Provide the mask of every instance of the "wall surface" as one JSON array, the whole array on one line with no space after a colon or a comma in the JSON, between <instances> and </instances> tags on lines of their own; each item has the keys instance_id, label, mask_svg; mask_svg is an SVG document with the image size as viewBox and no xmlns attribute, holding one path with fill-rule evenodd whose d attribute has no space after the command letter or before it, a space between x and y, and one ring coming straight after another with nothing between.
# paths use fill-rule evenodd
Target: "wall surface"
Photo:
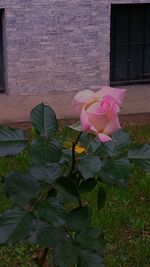
<instances>
[{"instance_id":1,"label":"wall surface","mask_svg":"<svg viewBox=\"0 0 150 267\"><path fill-rule=\"evenodd\" d=\"M107 61L109 50L108 38L109 26L108 22L109 18L109 10L107 1L95 0L6 0L0 0L0 8L5 8L4 32L5 36L4 46L5 50L4 56L6 65L5 69L6 87L6 93L10 95L19 95L46 94L52 91L71 90L80 90L89 88L96 89L102 84L107 84L108 80L108 65Z\"/></svg>"},{"instance_id":2,"label":"wall surface","mask_svg":"<svg viewBox=\"0 0 150 267\"><path fill-rule=\"evenodd\" d=\"M88 89L97 89L102 85L109 84L109 72L110 64L109 60L110 46L110 16L111 4L124 3L150 3L150 1L126 0L46 0L0 0L0 8L5 8L4 25L4 49L5 71L5 77L6 93L9 95L35 95L48 94L52 91L74 91Z\"/></svg>"}]
</instances>

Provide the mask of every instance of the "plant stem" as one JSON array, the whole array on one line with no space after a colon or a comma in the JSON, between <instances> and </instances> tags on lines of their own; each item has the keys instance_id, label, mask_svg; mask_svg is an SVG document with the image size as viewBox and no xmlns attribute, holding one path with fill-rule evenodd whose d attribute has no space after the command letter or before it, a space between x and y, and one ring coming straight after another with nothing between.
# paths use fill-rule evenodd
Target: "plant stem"
<instances>
[{"instance_id":1,"label":"plant stem","mask_svg":"<svg viewBox=\"0 0 150 267\"><path fill-rule=\"evenodd\" d=\"M71 169L69 173L69 175L71 175L75 167L76 161L75 155L75 151L76 145L77 145L80 138L82 134L82 133L81 131L76 140L76 141L73 142L72 149L72 164Z\"/></svg>"},{"instance_id":2,"label":"plant stem","mask_svg":"<svg viewBox=\"0 0 150 267\"><path fill-rule=\"evenodd\" d=\"M42 255L39 260L39 265L40 267L44 267L45 265L46 259L48 252L49 248L44 248Z\"/></svg>"},{"instance_id":3,"label":"plant stem","mask_svg":"<svg viewBox=\"0 0 150 267\"><path fill-rule=\"evenodd\" d=\"M76 145L77 145L82 134L82 132L80 132L80 133L75 141L73 142L72 147L72 164L71 169L68 176L71 176L75 167L76 162L75 151ZM79 199L78 197L79 205L81 208L82 206L82 202L80 194L79 195Z\"/></svg>"}]
</instances>

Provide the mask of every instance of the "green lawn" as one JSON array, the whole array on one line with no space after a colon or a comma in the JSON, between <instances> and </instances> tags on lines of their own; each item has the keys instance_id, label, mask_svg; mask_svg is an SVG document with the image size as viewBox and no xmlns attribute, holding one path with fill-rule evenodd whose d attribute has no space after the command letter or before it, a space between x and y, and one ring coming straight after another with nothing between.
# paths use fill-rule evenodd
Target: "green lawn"
<instances>
[{"instance_id":1,"label":"green lawn","mask_svg":"<svg viewBox=\"0 0 150 267\"><path fill-rule=\"evenodd\" d=\"M94 224L98 225L105 233L106 245L104 251L105 267L150 267L150 191L150 175L146 175L141 171L134 170L133 175L130 180L128 189L118 189L104 185L107 192L107 202L105 207L101 212L97 212L96 208L94 192L85 197L85 201L91 203L93 210L93 218ZM24 246L19 246L12 248L0 247L0 267L10 267L22 266L20 267L36 266L31 258L34 256L36 251L38 251L38 247L31 248L28 244L24 244ZM14 158L10 158L0 159L0 176L4 175L13 169L26 169L28 165L28 158L26 152L22 156L18 156ZM139 142L143 143L145 142L150 143L150 124L149 126L133 127L128 128L132 136L134 142ZM0 211L2 211L11 206L10 204L0 187ZM60 135L62 140L63 140L67 133L61 131Z\"/></svg>"}]
</instances>

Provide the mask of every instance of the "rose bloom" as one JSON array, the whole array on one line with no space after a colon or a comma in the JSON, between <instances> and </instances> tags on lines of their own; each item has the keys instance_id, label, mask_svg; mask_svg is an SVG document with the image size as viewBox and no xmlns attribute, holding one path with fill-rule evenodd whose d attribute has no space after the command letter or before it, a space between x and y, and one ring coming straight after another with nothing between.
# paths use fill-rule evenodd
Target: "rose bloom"
<instances>
[{"instance_id":1,"label":"rose bloom","mask_svg":"<svg viewBox=\"0 0 150 267\"><path fill-rule=\"evenodd\" d=\"M94 92L90 90L83 90L76 94L73 101L73 107L76 115L80 115L80 119L82 130L86 132L91 132L97 135L101 142L111 141L111 134L121 128L119 121L118 114L120 109L119 108L121 104L125 94L126 89L117 89L110 87L104 86L98 92Z\"/></svg>"}]
</instances>

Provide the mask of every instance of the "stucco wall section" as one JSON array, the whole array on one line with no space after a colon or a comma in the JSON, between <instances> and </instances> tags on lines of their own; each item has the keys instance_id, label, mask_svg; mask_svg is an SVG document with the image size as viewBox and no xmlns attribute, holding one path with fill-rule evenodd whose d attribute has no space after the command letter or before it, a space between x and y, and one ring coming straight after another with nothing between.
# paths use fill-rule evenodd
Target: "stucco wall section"
<instances>
[{"instance_id":1,"label":"stucco wall section","mask_svg":"<svg viewBox=\"0 0 150 267\"><path fill-rule=\"evenodd\" d=\"M5 8L4 35L5 35L4 46L6 89L6 93L10 95L25 95L46 94L57 91L74 91L88 89L98 89L100 85L109 84L109 67L110 37L110 15L111 3L150 3L150 1L131 1L115 0L111 1L107 0L0 0L0 8Z\"/></svg>"}]
</instances>

